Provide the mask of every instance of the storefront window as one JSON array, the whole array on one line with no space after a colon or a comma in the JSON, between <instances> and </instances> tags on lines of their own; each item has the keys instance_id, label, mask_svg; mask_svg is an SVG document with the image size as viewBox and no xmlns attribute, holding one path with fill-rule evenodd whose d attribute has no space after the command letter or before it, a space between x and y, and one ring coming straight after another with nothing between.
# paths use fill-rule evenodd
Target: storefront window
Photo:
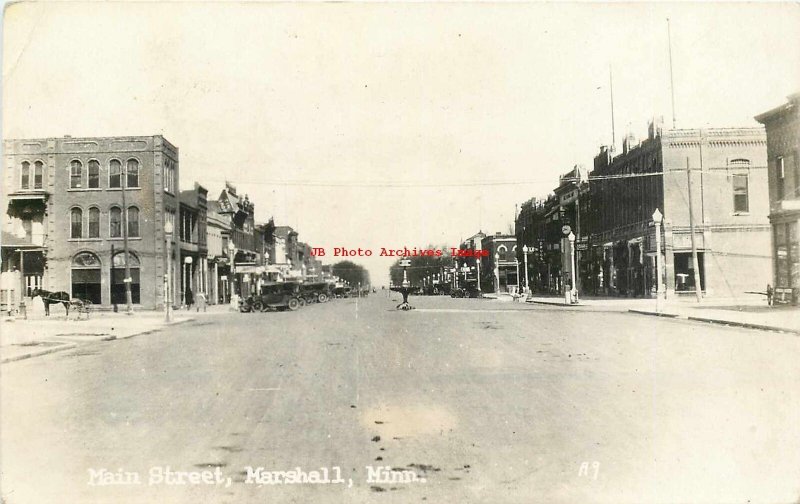
<instances>
[{"instance_id":1,"label":"storefront window","mask_svg":"<svg viewBox=\"0 0 800 504\"><path fill-rule=\"evenodd\" d=\"M124 304L128 301L126 300L125 273L125 255L123 251L114 255L112 265L111 280L111 300L112 304ZM129 252L129 268L131 279L131 291L132 303L136 304L140 304L140 264L138 258L133 253Z\"/></svg>"},{"instance_id":2,"label":"storefront window","mask_svg":"<svg viewBox=\"0 0 800 504\"><path fill-rule=\"evenodd\" d=\"M787 223L787 236L790 274L791 282L790 287L795 288L800 287L800 251L798 248L798 222Z\"/></svg>"},{"instance_id":3,"label":"storefront window","mask_svg":"<svg viewBox=\"0 0 800 504\"><path fill-rule=\"evenodd\" d=\"M695 282L692 255L690 251L683 253L674 253L675 284L675 291L695 291ZM705 291L704 264L704 252L697 252L698 260L701 289Z\"/></svg>"},{"instance_id":4,"label":"storefront window","mask_svg":"<svg viewBox=\"0 0 800 504\"><path fill-rule=\"evenodd\" d=\"M74 256L72 263L71 276L72 297L87 300L95 304L101 304L101 264L99 258L95 255L89 252L83 252Z\"/></svg>"}]
</instances>

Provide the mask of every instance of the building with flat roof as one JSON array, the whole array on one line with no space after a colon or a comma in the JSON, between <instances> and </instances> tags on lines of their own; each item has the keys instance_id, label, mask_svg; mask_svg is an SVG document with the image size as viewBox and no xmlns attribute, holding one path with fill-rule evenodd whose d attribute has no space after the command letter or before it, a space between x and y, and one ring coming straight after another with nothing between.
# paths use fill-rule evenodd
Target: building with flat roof
<instances>
[{"instance_id":1,"label":"building with flat roof","mask_svg":"<svg viewBox=\"0 0 800 504\"><path fill-rule=\"evenodd\" d=\"M767 143L767 158L769 189L769 218L772 229L772 261L773 267L772 284L775 288L775 298L777 302L790 302L797 304L800 297L800 247L798 233L798 220L800 220L800 93L796 93L788 97L787 102L754 118L766 127Z\"/></svg>"},{"instance_id":2,"label":"building with flat roof","mask_svg":"<svg viewBox=\"0 0 800 504\"><path fill-rule=\"evenodd\" d=\"M4 141L4 159L3 189L7 203L3 226L2 259L2 298L7 306L19 302L20 292L28 299L35 288L67 292L71 297L85 299L96 305L109 306L125 303L125 258L124 243L127 236L131 292L134 305L149 309L164 307L164 281L167 264L164 223L170 221L177 227L179 172L179 150L161 135L135 136L72 138L10 139ZM174 256L173 272L179 270Z\"/></svg>"},{"instance_id":3,"label":"building with flat roof","mask_svg":"<svg viewBox=\"0 0 800 504\"><path fill-rule=\"evenodd\" d=\"M588 225L590 254L582 256L581 274L597 277L583 280L585 285L593 285L596 293L637 297L654 297L656 289L656 245L653 215L657 208L663 215L661 250L665 266L663 274L668 295L691 294L699 287L708 296L733 297L749 291L763 291L769 281L769 238L766 135L763 128L720 128L663 130L656 120L650 126L647 139L638 144L630 134L625 140L622 153L614 157L606 148L595 158L594 169L589 179L592 207L590 218L581 223ZM691 246L690 207L692 211L695 244L698 252L700 286L695 285Z\"/></svg>"}]
</instances>

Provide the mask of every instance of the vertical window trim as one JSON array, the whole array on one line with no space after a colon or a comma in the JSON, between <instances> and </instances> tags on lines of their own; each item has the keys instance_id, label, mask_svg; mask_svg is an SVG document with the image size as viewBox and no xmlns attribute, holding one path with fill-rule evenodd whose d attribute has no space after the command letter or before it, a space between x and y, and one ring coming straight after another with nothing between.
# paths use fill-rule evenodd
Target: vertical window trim
<instances>
[{"instance_id":1,"label":"vertical window trim","mask_svg":"<svg viewBox=\"0 0 800 504\"><path fill-rule=\"evenodd\" d=\"M93 206L88 209L87 214L87 238L100 238L101 230L101 213L99 207ZM93 233L92 226L93 223L92 216L94 213L97 217L96 222L96 231L97 232Z\"/></svg>"},{"instance_id":2,"label":"vertical window trim","mask_svg":"<svg viewBox=\"0 0 800 504\"><path fill-rule=\"evenodd\" d=\"M733 208L735 214L749 213L749 174L739 173L741 174L733 174L732 177ZM737 208L737 196L744 196L744 209ZM737 180L744 180L744 185L743 189L737 187Z\"/></svg>"},{"instance_id":3,"label":"vertical window trim","mask_svg":"<svg viewBox=\"0 0 800 504\"><path fill-rule=\"evenodd\" d=\"M70 239L83 239L83 212L82 208L78 207L71 207L70 210ZM76 221L74 217L76 215L80 216L76 223ZM76 224L78 225L77 230L78 231L76 234Z\"/></svg>"},{"instance_id":4,"label":"vertical window trim","mask_svg":"<svg viewBox=\"0 0 800 504\"><path fill-rule=\"evenodd\" d=\"M140 188L140 180L141 164L139 160L135 158L130 158L126 161L124 169L125 183L125 188ZM132 168L135 168L135 185L130 183L131 171ZM134 164L132 167L132 162Z\"/></svg>"},{"instance_id":5,"label":"vertical window trim","mask_svg":"<svg viewBox=\"0 0 800 504\"><path fill-rule=\"evenodd\" d=\"M70 181L69 185L70 189L83 189L83 164L80 160L74 159L70 161ZM75 185L76 179L77 181L77 185Z\"/></svg>"},{"instance_id":6,"label":"vertical window trim","mask_svg":"<svg viewBox=\"0 0 800 504\"><path fill-rule=\"evenodd\" d=\"M109 238L122 238L122 229L123 213L121 207L117 206L111 206L109 212ZM118 233L114 234L115 228L113 219L116 212L118 212L118 224L116 228L117 232Z\"/></svg>"},{"instance_id":7,"label":"vertical window trim","mask_svg":"<svg viewBox=\"0 0 800 504\"><path fill-rule=\"evenodd\" d=\"M90 159L87 163L87 188L91 189L95 189L100 188L100 164L98 160L94 159ZM96 185L92 187L92 182L93 178L92 173L92 166L96 167L96 175L93 179L96 181Z\"/></svg>"},{"instance_id":8,"label":"vertical window trim","mask_svg":"<svg viewBox=\"0 0 800 504\"><path fill-rule=\"evenodd\" d=\"M140 211L138 207L134 205L129 205L126 213L125 213L128 238L138 238L141 236L140 221L141 223L140 215ZM132 231L131 225L135 222L136 228L134 234ZM132 214L136 216L136 220L134 222L131 218Z\"/></svg>"},{"instance_id":9,"label":"vertical window trim","mask_svg":"<svg viewBox=\"0 0 800 504\"><path fill-rule=\"evenodd\" d=\"M108 167L109 165L108 178L108 188L121 188L122 176L122 162L118 159L114 158L109 160ZM118 170L115 175L113 168L112 167L115 163L119 166ZM119 177L116 186L112 182L112 177Z\"/></svg>"},{"instance_id":10,"label":"vertical window trim","mask_svg":"<svg viewBox=\"0 0 800 504\"><path fill-rule=\"evenodd\" d=\"M30 162L26 160L21 163L20 176L20 186L21 190L26 190L30 189L31 181L31 166Z\"/></svg>"},{"instance_id":11,"label":"vertical window trim","mask_svg":"<svg viewBox=\"0 0 800 504\"><path fill-rule=\"evenodd\" d=\"M33 190L40 190L44 188L45 167L44 163L40 160L36 160L34 163L33 174Z\"/></svg>"},{"instance_id":12,"label":"vertical window trim","mask_svg":"<svg viewBox=\"0 0 800 504\"><path fill-rule=\"evenodd\" d=\"M785 196L785 165L783 156L778 156L776 159L776 198L779 202L783 200Z\"/></svg>"}]
</instances>

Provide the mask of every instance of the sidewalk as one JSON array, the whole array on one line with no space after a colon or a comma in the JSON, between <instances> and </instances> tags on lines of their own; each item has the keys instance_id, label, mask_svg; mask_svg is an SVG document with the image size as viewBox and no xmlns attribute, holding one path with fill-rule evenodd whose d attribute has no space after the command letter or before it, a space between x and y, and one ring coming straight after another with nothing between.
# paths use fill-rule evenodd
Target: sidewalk
<instances>
[{"instance_id":1,"label":"sidewalk","mask_svg":"<svg viewBox=\"0 0 800 504\"><path fill-rule=\"evenodd\" d=\"M800 334L800 308L788 306L769 307L761 296L733 298L709 298L698 304L694 298L680 298L663 301L658 312L655 299L615 298L592 297L581 298L578 304L566 305L562 297L548 296L535 296L527 302L590 311L611 311L676 318L756 329L786 332Z\"/></svg>"},{"instance_id":2,"label":"sidewalk","mask_svg":"<svg viewBox=\"0 0 800 504\"><path fill-rule=\"evenodd\" d=\"M124 339L158 330L170 325L188 322L194 319L195 311L174 312L172 323L167 324L164 320L164 313L159 311L137 311L132 315L110 312L93 312L88 319L78 319L76 314L70 314L69 318L65 317L64 312L52 306L50 318L35 312L26 320L5 317L0 324L0 364L69 349L86 342ZM207 312L207 314L218 313L220 309Z\"/></svg>"}]
</instances>

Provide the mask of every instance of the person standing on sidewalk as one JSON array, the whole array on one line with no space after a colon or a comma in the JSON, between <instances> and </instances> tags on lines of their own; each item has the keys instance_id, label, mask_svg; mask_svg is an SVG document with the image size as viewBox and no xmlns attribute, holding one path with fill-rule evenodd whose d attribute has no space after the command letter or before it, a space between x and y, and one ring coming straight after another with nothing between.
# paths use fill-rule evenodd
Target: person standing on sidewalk
<instances>
[{"instance_id":1,"label":"person standing on sidewalk","mask_svg":"<svg viewBox=\"0 0 800 504\"><path fill-rule=\"evenodd\" d=\"M191 310L192 305L194 304L194 300L192 290L188 287L185 294L185 302L187 310Z\"/></svg>"}]
</instances>

